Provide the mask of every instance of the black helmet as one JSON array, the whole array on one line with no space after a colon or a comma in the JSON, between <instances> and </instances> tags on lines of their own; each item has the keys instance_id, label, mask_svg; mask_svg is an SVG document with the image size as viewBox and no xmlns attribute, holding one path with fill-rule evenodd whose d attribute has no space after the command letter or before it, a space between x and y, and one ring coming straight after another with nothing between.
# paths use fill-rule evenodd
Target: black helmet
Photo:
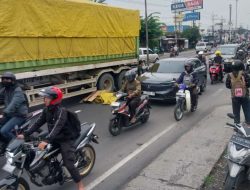
<instances>
[{"instance_id":1,"label":"black helmet","mask_svg":"<svg viewBox=\"0 0 250 190\"><path fill-rule=\"evenodd\" d=\"M5 72L1 77L2 81L5 77L5 79L11 79L14 83L16 80L16 76L11 72Z\"/></svg>"},{"instance_id":2,"label":"black helmet","mask_svg":"<svg viewBox=\"0 0 250 190\"><path fill-rule=\"evenodd\" d=\"M191 73L193 70L193 64L190 62L186 62L184 65L185 71L188 71L186 72ZM190 67L190 70L187 70L187 67Z\"/></svg>"},{"instance_id":3,"label":"black helmet","mask_svg":"<svg viewBox=\"0 0 250 190\"><path fill-rule=\"evenodd\" d=\"M236 61L232 62L232 71L239 71L244 70L244 63L243 65L242 61L238 60L234 60Z\"/></svg>"},{"instance_id":4,"label":"black helmet","mask_svg":"<svg viewBox=\"0 0 250 190\"><path fill-rule=\"evenodd\" d=\"M125 77L127 81L131 82L135 80L136 76L136 72L134 70L130 70L126 72Z\"/></svg>"},{"instance_id":5,"label":"black helmet","mask_svg":"<svg viewBox=\"0 0 250 190\"><path fill-rule=\"evenodd\" d=\"M241 49L237 52L239 55L243 55L244 53L245 52Z\"/></svg>"}]
</instances>

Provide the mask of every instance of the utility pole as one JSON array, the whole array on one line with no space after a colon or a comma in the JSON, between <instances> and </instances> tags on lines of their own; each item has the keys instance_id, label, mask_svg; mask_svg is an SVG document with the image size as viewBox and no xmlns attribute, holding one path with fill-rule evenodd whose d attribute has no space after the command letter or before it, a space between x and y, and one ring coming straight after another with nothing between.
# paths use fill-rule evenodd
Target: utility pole
<instances>
[{"instance_id":1,"label":"utility pole","mask_svg":"<svg viewBox=\"0 0 250 190\"><path fill-rule=\"evenodd\" d=\"M147 53L147 57L146 64L149 65L149 41L148 37L149 39L148 34L148 21L147 6L147 0L145 0L145 21L146 35L146 43Z\"/></svg>"},{"instance_id":2,"label":"utility pole","mask_svg":"<svg viewBox=\"0 0 250 190\"><path fill-rule=\"evenodd\" d=\"M216 15L212 14L212 31L213 41L214 39L214 31L215 33L214 28L215 20L215 16Z\"/></svg>"},{"instance_id":3,"label":"utility pole","mask_svg":"<svg viewBox=\"0 0 250 190\"><path fill-rule=\"evenodd\" d=\"M230 4L229 7L229 39L231 43L232 37L232 4Z\"/></svg>"},{"instance_id":4,"label":"utility pole","mask_svg":"<svg viewBox=\"0 0 250 190\"><path fill-rule=\"evenodd\" d=\"M177 11L175 10L174 22L175 24L175 41L177 45Z\"/></svg>"},{"instance_id":5,"label":"utility pole","mask_svg":"<svg viewBox=\"0 0 250 190\"><path fill-rule=\"evenodd\" d=\"M238 0L236 0L236 24L235 28L237 31L238 27Z\"/></svg>"}]
</instances>

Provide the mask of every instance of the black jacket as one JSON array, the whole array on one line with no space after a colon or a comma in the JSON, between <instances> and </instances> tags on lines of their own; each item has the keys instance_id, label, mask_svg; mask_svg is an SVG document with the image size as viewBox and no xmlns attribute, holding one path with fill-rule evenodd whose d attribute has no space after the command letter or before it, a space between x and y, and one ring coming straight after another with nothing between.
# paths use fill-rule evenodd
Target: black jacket
<instances>
[{"instance_id":1,"label":"black jacket","mask_svg":"<svg viewBox=\"0 0 250 190\"><path fill-rule=\"evenodd\" d=\"M198 77L196 73L193 73L191 74L193 78L191 82L192 83L197 86L199 82ZM183 71L177 81L178 84L184 83L183 82L185 75L187 75L187 74L184 70L184 73Z\"/></svg>"},{"instance_id":2,"label":"black jacket","mask_svg":"<svg viewBox=\"0 0 250 190\"><path fill-rule=\"evenodd\" d=\"M46 123L47 123L49 134L46 138L48 141L53 142L61 142L67 140L71 140L75 139L74 135L70 129L70 126L67 121L67 110L59 105L55 105L44 108L42 113L38 119L24 134L25 136L29 136L31 134L36 131Z\"/></svg>"},{"instance_id":3,"label":"black jacket","mask_svg":"<svg viewBox=\"0 0 250 190\"><path fill-rule=\"evenodd\" d=\"M28 105L27 100L23 91L18 85L13 85L15 86L7 87L9 88L3 87L0 90L0 103L4 104L5 108L3 111L4 115L5 113L7 117L12 117L17 116L22 117L26 117L28 113Z\"/></svg>"},{"instance_id":4,"label":"black jacket","mask_svg":"<svg viewBox=\"0 0 250 190\"><path fill-rule=\"evenodd\" d=\"M231 77L229 73L227 76L226 82L226 86L229 90L230 89L232 88L231 79ZM243 75L245 79L246 85L246 87L249 88L250 86L250 79L247 73L244 72ZM249 89L248 88L247 90L247 96L249 96Z\"/></svg>"},{"instance_id":5,"label":"black jacket","mask_svg":"<svg viewBox=\"0 0 250 190\"><path fill-rule=\"evenodd\" d=\"M220 56L216 56L215 58L214 56L214 63L218 64L222 64L223 60L224 59Z\"/></svg>"}]
</instances>

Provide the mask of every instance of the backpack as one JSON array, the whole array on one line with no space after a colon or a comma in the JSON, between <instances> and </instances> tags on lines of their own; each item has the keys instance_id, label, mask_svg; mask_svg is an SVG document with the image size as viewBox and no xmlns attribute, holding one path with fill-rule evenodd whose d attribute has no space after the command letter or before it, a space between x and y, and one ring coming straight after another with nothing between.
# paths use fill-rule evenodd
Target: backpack
<instances>
[{"instance_id":1,"label":"backpack","mask_svg":"<svg viewBox=\"0 0 250 190\"><path fill-rule=\"evenodd\" d=\"M246 83L244 78L243 73L241 70L240 72L239 72L237 77L234 76L233 73L230 73L231 80L231 84L232 88L231 87L232 97L245 97L247 93Z\"/></svg>"},{"instance_id":2,"label":"backpack","mask_svg":"<svg viewBox=\"0 0 250 190\"><path fill-rule=\"evenodd\" d=\"M73 133L74 138L80 137L79 136L81 132L81 123L79 119L77 114L68 110L67 109L68 124Z\"/></svg>"}]
</instances>

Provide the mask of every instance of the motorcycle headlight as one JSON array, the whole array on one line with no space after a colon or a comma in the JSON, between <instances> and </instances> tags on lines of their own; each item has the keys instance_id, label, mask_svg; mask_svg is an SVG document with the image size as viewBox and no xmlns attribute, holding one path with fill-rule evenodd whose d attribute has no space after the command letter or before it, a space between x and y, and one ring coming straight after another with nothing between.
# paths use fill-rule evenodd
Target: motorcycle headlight
<instances>
[{"instance_id":1,"label":"motorcycle headlight","mask_svg":"<svg viewBox=\"0 0 250 190\"><path fill-rule=\"evenodd\" d=\"M249 153L248 149L247 149L243 147L241 149L237 150L236 146L238 146L231 142L230 142L228 146L228 153L229 159L236 163L241 163L246 157Z\"/></svg>"},{"instance_id":2,"label":"motorcycle headlight","mask_svg":"<svg viewBox=\"0 0 250 190\"><path fill-rule=\"evenodd\" d=\"M6 152L6 158L7 162L9 162L11 164L15 163L14 162L14 153Z\"/></svg>"}]
</instances>

